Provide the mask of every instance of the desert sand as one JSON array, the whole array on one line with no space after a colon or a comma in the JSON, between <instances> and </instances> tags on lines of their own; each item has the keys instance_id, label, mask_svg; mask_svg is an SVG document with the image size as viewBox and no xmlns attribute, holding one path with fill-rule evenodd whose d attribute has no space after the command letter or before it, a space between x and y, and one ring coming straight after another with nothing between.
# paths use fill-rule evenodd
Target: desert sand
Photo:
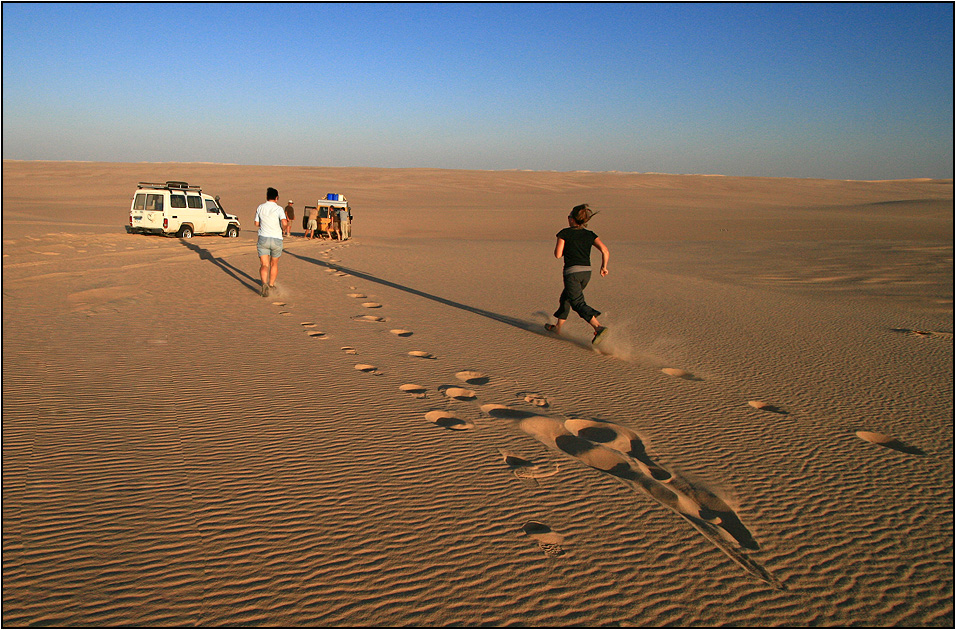
<instances>
[{"instance_id":1,"label":"desert sand","mask_svg":"<svg viewBox=\"0 0 956 630\"><path fill-rule=\"evenodd\" d=\"M666 626L953 626L954 563L953 181L931 180L869 182L618 173L270 167L205 164L127 164L3 161L3 625L8 626ZM354 211L353 239L304 241L298 219L281 260L276 294L260 298L253 214L270 185L301 209L329 191L346 193ZM611 332L598 350L591 346L589 328L573 314L561 339L543 331L561 290L561 262L553 258L554 236L578 202L599 211L589 225L612 250L608 277L594 276L585 294ZM199 184L243 220L241 237L172 238L125 233L135 183L169 179Z\"/></svg>"}]
</instances>

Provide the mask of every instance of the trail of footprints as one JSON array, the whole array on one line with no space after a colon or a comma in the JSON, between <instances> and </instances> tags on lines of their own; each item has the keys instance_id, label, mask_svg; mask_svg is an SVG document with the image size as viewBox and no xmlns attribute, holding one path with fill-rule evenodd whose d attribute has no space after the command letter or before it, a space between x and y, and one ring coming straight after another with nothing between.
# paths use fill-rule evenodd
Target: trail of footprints
<instances>
[{"instance_id":1,"label":"trail of footprints","mask_svg":"<svg viewBox=\"0 0 956 630\"><path fill-rule=\"evenodd\" d=\"M767 570L748 556L746 552L759 549L758 543L730 506L710 490L681 478L652 460L638 434L624 425L608 420L569 418L556 414L542 415L553 403L547 395L531 391L515 392L515 400L508 404L481 404L479 388L490 383L491 377L478 371L463 370L455 373L456 385L445 384L436 388L441 407L458 403L473 403L479 406L481 418L504 421L543 444L552 452L612 477L630 489L645 495L682 518L748 573L775 588L784 588ZM538 462L521 454L499 448L503 465L521 483L538 485L540 480L558 476L567 461ZM516 532L536 542L548 559L565 555L565 537L543 522L529 520ZM434 408L424 413L425 421L450 431L466 433L477 428L475 423L446 408ZM858 431L857 437L871 443L908 454L925 454L919 449L884 434ZM396 389L415 399L431 399L429 387L407 382ZM763 401L754 400L747 403L753 410L787 416L787 410ZM704 380L689 372L675 368L663 368L663 374L690 382ZM329 339L328 333L315 330L316 322L304 320L300 325L311 338ZM384 376L378 367L368 363L356 363L354 369L368 375ZM374 315L356 315L351 318L355 322L384 323L388 319ZM414 350L407 353L411 359L436 360L440 358L426 351ZM398 328L388 331L399 339L413 337L413 331ZM351 287L347 297L356 300L369 300L368 296ZM366 309L383 309L381 302L363 301L359 304ZM357 356L358 350L351 346L341 346L342 353ZM337 276L349 276L347 272L329 268ZM285 308L286 302L276 301L273 305ZM279 316L291 316L292 312L281 310Z\"/></svg>"},{"instance_id":2,"label":"trail of footprints","mask_svg":"<svg viewBox=\"0 0 956 630\"><path fill-rule=\"evenodd\" d=\"M539 463L499 448L504 465L515 477L523 482L537 485L540 479L557 476L561 469L560 462ZM454 375L459 385L441 385L435 390L445 401L472 402L478 400L478 393L472 388L487 385L492 379L479 371L463 370ZM564 536L543 523L531 520L522 525L518 532L536 542L547 558L555 558L564 555ZM432 409L423 414L426 421L449 431L463 432L476 429L475 423L448 409ZM515 396L535 408L548 408L551 400L545 395L535 392L518 392ZM384 307L381 303L370 301L368 295L351 288L346 297L359 301L364 309L379 309ZM407 383L400 386L398 390L418 399L429 398L429 387ZM311 338L328 339L328 333L315 330L317 323L313 321L303 321L299 324ZM384 375L377 366L366 363L356 363L353 369L367 374L379 376ZM380 316L360 314L352 317L353 322L384 323L387 319ZM406 354L413 359L438 360L437 356L427 351L413 350ZM408 338L414 335L413 331L396 327L388 332L399 338ZM348 355L355 355L359 352L353 346L342 346L341 350ZM271 305L284 309L288 304L283 301L274 301ZM278 310L280 317L293 315L288 310ZM345 276L349 274L327 270L338 276Z\"/></svg>"}]
</instances>

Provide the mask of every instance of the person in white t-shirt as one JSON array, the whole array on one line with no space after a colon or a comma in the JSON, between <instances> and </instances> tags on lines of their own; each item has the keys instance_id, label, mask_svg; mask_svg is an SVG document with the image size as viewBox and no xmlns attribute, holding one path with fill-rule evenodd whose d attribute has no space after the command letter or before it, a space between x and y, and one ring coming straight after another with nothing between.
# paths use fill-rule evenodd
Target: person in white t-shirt
<instances>
[{"instance_id":1,"label":"person in white t-shirt","mask_svg":"<svg viewBox=\"0 0 956 630\"><path fill-rule=\"evenodd\" d=\"M257 207L255 218L255 223L258 229L257 250L260 260L260 277L262 282L261 297L267 297L270 289L275 289L275 284L278 272L278 258L282 255L283 245L283 234L289 223L284 210L276 201L279 195L276 189L269 187L267 191L267 201Z\"/></svg>"}]
</instances>

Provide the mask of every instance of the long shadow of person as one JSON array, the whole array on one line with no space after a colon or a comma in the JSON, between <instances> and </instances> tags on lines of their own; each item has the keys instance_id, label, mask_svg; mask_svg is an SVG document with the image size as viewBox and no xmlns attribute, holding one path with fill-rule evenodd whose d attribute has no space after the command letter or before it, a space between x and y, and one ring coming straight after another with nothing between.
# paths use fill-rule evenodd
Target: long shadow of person
<instances>
[{"instance_id":1,"label":"long shadow of person","mask_svg":"<svg viewBox=\"0 0 956 630\"><path fill-rule=\"evenodd\" d=\"M259 293L258 282L252 276L230 264L222 258L218 258L214 256L207 250L185 239L180 239L180 242L188 249L198 254L201 260L207 260L217 266L228 275L235 279L254 293ZM245 279L248 279L248 283Z\"/></svg>"},{"instance_id":2,"label":"long shadow of person","mask_svg":"<svg viewBox=\"0 0 956 630\"><path fill-rule=\"evenodd\" d=\"M468 312L482 316L527 331L544 336L547 336L539 324L461 303L394 282L380 278L364 272L293 253L286 250L286 253L300 260L325 268L344 272L355 277L399 290Z\"/></svg>"}]
</instances>

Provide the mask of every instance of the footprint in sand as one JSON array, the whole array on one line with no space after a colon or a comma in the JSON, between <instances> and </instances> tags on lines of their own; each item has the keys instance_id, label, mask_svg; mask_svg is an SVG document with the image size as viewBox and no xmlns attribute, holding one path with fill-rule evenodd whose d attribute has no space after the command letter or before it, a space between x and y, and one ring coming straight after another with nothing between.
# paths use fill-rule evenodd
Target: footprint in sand
<instances>
[{"instance_id":1,"label":"footprint in sand","mask_svg":"<svg viewBox=\"0 0 956 630\"><path fill-rule=\"evenodd\" d=\"M341 350L345 352L347 354L354 355L358 354L357 350L355 348L347 346L343 346L345 347L341 347Z\"/></svg>"},{"instance_id":2,"label":"footprint in sand","mask_svg":"<svg viewBox=\"0 0 956 630\"><path fill-rule=\"evenodd\" d=\"M673 480L673 475L657 464L647 455L643 441L636 433L627 427L610 421L570 418L564 422L564 427L574 435L596 444L600 444L619 452L627 455L635 460L642 472L657 481L663 483L667 483Z\"/></svg>"},{"instance_id":3,"label":"footprint in sand","mask_svg":"<svg viewBox=\"0 0 956 630\"><path fill-rule=\"evenodd\" d=\"M538 521L531 520L524 524L521 528L521 533L535 540L547 557L559 557L565 554L562 544L564 543L564 536L554 530L545 524Z\"/></svg>"},{"instance_id":4,"label":"footprint in sand","mask_svg":"<svg viewBox=\"0 0 956 630\"><path fill-rule=\"evenodd\" d=\"M375 302L365 302L361 305L366 308L373 309L382 308L383 305L379 303Z\"/></svg>"},{"instance_id":5,"label":"footprint in sand","mask_svg":"<svg viewBox=\"0 0 956 630\"><path fill-rule=\"evenodd\" d=\"M357 370L365 373L377 375L381 375L377 367L372 365L366 364L357 364L353 367Z\"/></svg>"},{"instance_id":6,"label":"footprint in sand","mask_svg":"<svg viewBox=\"0 0 956 630\"><path fill-rule=\"evenodd\" d=\"M493 403L480 406L481 412L492 418L511 420L517 422L530 417L534 417L535 413L522 410L506 405Z\"/></svg>"},{"instance_id":7,"label":"footprint in sand","mask_svg":"<svg viewBox=\"0 0 956 630\"><path fill-rule=\"evenodd\" d=\"M412 357L427 359L437 359L437 357L432 354L428 352L422 351L411 351L407 354Z\"/></svg>"},{"instance_id":8,"label":"footprint in sand","mask_svg":"<svg viewBox=\"0 0 956 630\"><path fill-rule=\"evenodd\" d=\"M317 325L315 322L300 322L300 325L306 328L313 328Z\"/></svg>"},{"instance_id":9,"label":"footprint in sand","mask_svg":"<svg viewBox=\"0 0 956 630\"><path fill-rule=\"evenodd\" d=\"M484 385L489 382L490 378L481 372L473 371L461 371L455 374L455 376L458 380L470 385Z\"/></svg>"},{"instance_id":10,"label":"footprint in sand","mask_svg":"<svg viewBox=\"0 0 956 630\"><path fill-rule=\"evenodd\" d=\"M375 323L381 323L387 321L386 318L378 316L370 315L366 315L362 316L354 316L352 321L357 321Z\"/></svg>"},{"instance_id":11,"label":"footprint in sand","mask_svg":"<svg viewBox=\"0 0 956 630\"><path fill-rule=\"evenodd\" d=\"M905 443L900 440L884 434L864 431L857 431L856 435L860 438L868 442L893 450L908 454L919 455L925 455L925 452L918 448Z\"/></svg>"},{"instance_id":12,"label":"footprint in sand","mask_svg":"<svg viewBox=\"0 0 956 630\"><path fill-rule=\"evenodd\" d=\"M945 332L900 328L892 328L891 331L903 334L926 338L931 337L947 338L952 339L954 334Z\"/></svg>"},{"instance_id":13,"label":"footprint in sand","mask_svg":"<svg viewBox=\"0 0 956 630\"><path fill-rule=\"evenodd\" d=\"M425 418L430 422L450 430L460 431L473 429L476 426L472 422L464 420L447 411L435 410L426 413Z\"/></svg>"},{"instance_id":14,"label":"footprint in sand","mask_svg":"<svg viewBox=\"0 0 956 630\"><path fill-rule=\"evenodd\" d=\"M462 401L468 401L475 400L477 396L476 392L467 389L447 385L439 387L439 391L447 397Z\"/></svg>"},{"instance_id":15,"label":"footprint in sand","mask_svg":"<svg viewBox=\"0 0 956 630\"><path fill-rule=\"evenodd\" d=\"M788 412L779 407L762 401L753 400L748 402L748 405L758 410L787 416Z\"/></svg>"},{"instance_id":16,"label":"footprint in sand","mask_svg":"<svg viewBox=\"0 0 956 630\"><path fill-rule=\"evenodd\" d=\"M399 387L400 390L413 395L417 398L422 399L426 398L427 388L420 385L414 384L405 384Z\"/></svg>"},{"instance_id":17,"label":"footprint in sand","mask_svg":"<svg viewBox=\"0 0 956 630\"><path fill-rule=\"evenodd\" d=\"M693 381L701 381L702 379L685 370L676 368L663 368L661 371L665 374L677 378Z\"/></svg>"},{"instance_id":18,"label":"footprint in sand","mask_svg":"<svg viewBox=\"0 0 956 630\"><path fill-rule=\"evenodd\" d=\"M546 408L550 406L550 399L541 394L533 392L519 392L515 397L521 398L526 402L537 407Z\"/></svg>"},{"instance_id":19,"label":"footprint in sand","mask_svg":"<svg viewBox=\"0 0 956 630\"><path fill-rule=\"evenodd\" d=\"M759 550L759 545L731 507L712 492L703 487L676 476L667 480L658 480L650 473L630 435L637 435L623 426L603 421L561 419L523 411L502 405L488 404L480 407L483 413L493 418L509 419L515 422L515 426L557 452L562 453L594 469L612 476L633 489L643 493L682 517L743 569L758 579L777 588L782 588L780 582L758 563L748 557L745 550Z\"/></svg>"},{"instance_id":20,"label":"footprint in sand","mask_svg":"<svg viewBox=\"0 0 956 630\"><path fill-rule=\"evenodd\" d=\"M537 479L555 476L560 470L559 463L536 464L531 460L517 455L509 451L498 449L505 463L514 476L521 480L532 481L537 485Z\"/></svg>"},{"instance_id":21,"label":"footprint in sand","mask_svg":"<svg viewBox=\"0 0 956 630\"><path fill-rule=\"evenodd\" d=\"M320 339L327 339L328 335L324 332L316 331L308 331L307 333L311 338Z\"/></svg>"},{"instance_id":22,"label":"footprint in sand","mask_svg":"<svg viewBox=\"0 0 956 630\"><path fill-rule=\"evenodd\" d=\"M640 437L628 428L610 421L578 419L573 418L565 420L541 415L500 404L481 405L481 411L490 417L515 421L517 427L548 446L598 470L608 473L626 482L635 482L634 487L647 493L656 500L680 513L690 513L695 518L704 518L696 514L701 508L701 503L685 496L703 494L698 488L683 483L681 488L669 489L670 483L679 481L670 473L653 462L647 455ZM738 540L749 538L748 534L740 536ZM681 492L685 495L683 502L680 497ZM707 498L713 503L720 500ZM734 519L727 517L728 522ZM632 464L637 464L636 470Z\"/></svg>"},{"instance_id":23,"label":"footprint in sand","mask_svg":"<svg viewBox=\"0 0 956 630\"><path fill-rule=\"evenodd\" d=\"M278 315L283 316L291 316L292 314L291 312L287 311L280 311L278 314Z\"/></svg>"},{"instance_id":24,"label":"footprint in sand","mask_svg":"<svg viewBox=\"0 0 956 630\"><path fill-rule=\"evenodd\" d=\"M274 305L277 306L285 306L286 304L285 302L277 301L271 303Z\"/></svg>"},{"instance_id":25,"label":"footprint in sand","mask_svg":"<svg viewBox=\"0 0 956 630\"><path fill-rule=\"evenodd\" d=\"M347 294L347 297L360 299L364 299L367 298L367 295L362 293L349 293L351 294Z\"/></svg>"},{"instance_id":26,"label":"footprint in sand","mask_svg":"<svg viewBox=\"0 0 956 630\"><path fill-rule=\"evenodd\" d=\"M389 332L397 336L402 337L409 337L414 333L411 331L400 329L393 329L389 331Z\"/></svg>"}]
</instances>

